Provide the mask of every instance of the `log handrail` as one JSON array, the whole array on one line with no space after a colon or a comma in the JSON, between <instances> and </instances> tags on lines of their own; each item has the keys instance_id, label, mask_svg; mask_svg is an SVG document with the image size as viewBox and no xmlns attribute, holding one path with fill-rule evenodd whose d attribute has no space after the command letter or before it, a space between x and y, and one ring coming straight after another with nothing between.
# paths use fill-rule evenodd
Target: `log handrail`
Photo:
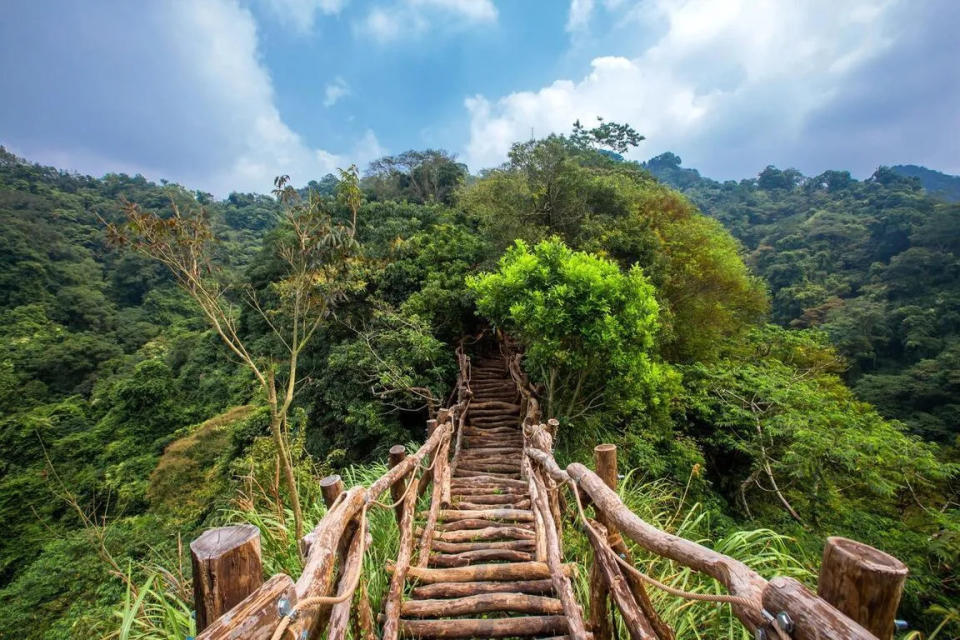
<instances>
[{"instance_id":1,"label":"log handrail","mask_svg":"<svg viewBox=\"0 0 960 640\"><path fill-rule=\"evenodd\" d=\"M758 637L803 640L876 640L876 636L796 581L788 578L777 578L769 582L744 563L694 542L659 529L645 521L630 510L600 477L583 465L575 462L562 469L552 455L553 440L558 422L552 419L544 425L537 393L520 366L522 356L505 336L501 340L501 352L525 406L522 422L525 455L531 462L532 472L570 490L579 504L582 495L588 500L599 517L615 526L621 534L649 552L715 578L732 594L733 613ZM582 524L601 564L606 582L604 590L611 593L613 601L630 627L631 634L656 638L656 633L634 597L618 581L624 578L618 569L627 563L613 550L608 537L596 534L603 527L585 520ZM630 569L661 588L668 588L628 565ZM771 603L777 604L773 615L764 607ZM670 589L676 596L684 592Z\"/></svg>"},{"instance_id":2,"label":"log handrail","mask_svg":"<svg viewBox=\"0 0 960 640\"><path fill-rule=\"evenodd\" d=\"M616 492L615 446L598 447L598 474L576 461L562 468L552 454L559 424L554 418L544 422L539 394L521 367L522 355L513 340L497 330L500 351L520 405L519 424L523 449L517 483L529 492L528 510L461 508L454 512L463 517L532 521L525 530L534 540L531 550L537 561L508 565L518 579L548 578L559 601L550 613L563 615L528 618L542 632L566 629L567 638L610 640L611 630L606 615L608 600L615 606L633 639L673 640L674 633L653 608L643 585L647 584L678 597L730 603L734 613L757 638L773 640L878 640L874 635L833 605L838 603L816 595L794 579L782 577L767 580L744 563L702 545L654 527L628 509ZM435 537L435 526L451 513L451 477L459 462L463 437L476 438L478 429L466 420L473 396L471 389L472 365L461 340L455 351L458 369L457 385L449 398L457 403L437 411L435 420L428 421L428 438L414 453L404 456L396 451L391 468L367 487L357 486L345 490L337 475L320 483L328 511L299 545L305 556L303 571L296 583L281 573L270 578L199 634L196 640L276 640L282 636L304 638L344 639L352 614L364 640L374 640L373 615L362 577L363 557L369 543L367 511L372 508L396 508L400 542L396 561L387 567L391 574L382 620L383 640L396 640L400 634L439 633L443 621L401 620L403 586L410 575L424 584L456 574L478 579L493 564L450 568L427 568L433 544L452 546L450 532ZM645 551L714 578L726 588L730 595L692 594L664 584L636 569L624 538ZM590 576L591 624L586 624L570 580L571 566L562 559L563 518L571 513L593 549L595 565ZM431 503L422 527L414 522L417 497L432 483ZM897 593L891 588L883 593L895 611ZM379 499L389 490L395 504L384 504ZM573 499L561 507L562 491L568 491ZM546 606L534 597L527 606ZM458 541L468 531L453 531Z\"/></svg>"},{"instance_id":3,"label":"log handrail","mask_svg":"<svg viewBox=\"0 0 960 640\"><path fill-rule=\"evenodd\" d=\"M368 508L381 505L379 498L398 483L407 482L401 501L404 518L398 525L410 540L407 546L412 552L412 522L418 473L427 457L438 456L443 460L433 462L434 470L428 479L448 478L450 469L448 457L454 437L458 453L465 414L472 394L469 389L470 361L461 344L457 351L459 373L455 391L458 402L451 407L437 411L439 423L420 448L384 473L368 487L357 486L340 493L314 528L301 542L301 549L308 549L300 578L289 587L284 587L292 582L288 576L277 574L224 614L197 636L197 640L265 640L278 635L292 633L295 638L320 638L329 623L329 639L333 640L344 637L350 602L359 583L357 572L362 569L362 556L368 546L365 542L368 532L359 528L366 522L363 515ZM361 626L368 626L372 617L364 591L361 595ZM343 483L330 483L329 490L340 491Z\"/></svg>"}]
</instances>

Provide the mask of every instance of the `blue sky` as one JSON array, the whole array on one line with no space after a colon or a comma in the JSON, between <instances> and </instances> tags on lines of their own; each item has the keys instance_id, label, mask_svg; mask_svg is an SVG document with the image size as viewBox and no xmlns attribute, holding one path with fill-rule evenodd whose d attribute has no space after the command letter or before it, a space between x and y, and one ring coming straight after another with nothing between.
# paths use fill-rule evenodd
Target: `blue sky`
<instances>
[{"instance_id":1,"label":"blue sky","mask_svg":"<svg viewBox=\"0 0 960 640\"><path fill-rule=\"evenodd\" d=\"M631 156L641 160L670 149L707 175L721 179L749 177L770 163L815 174L827 169L849 169L864 178L879 164L914 163L960 174L960 2L947 0L268 0L120 1L15 0L6 3L0 25L0 143L29 159L95 175L115 170L173 180L223 196L233 190L267 192L275 175L288 172L299 184L352 162L365 166L374 157L413 148L446 148L475 170L499 164L512 141L568 130L574 119L592 120L596 115L631 124L648 138Z\"/></svg>"}]
</instances>

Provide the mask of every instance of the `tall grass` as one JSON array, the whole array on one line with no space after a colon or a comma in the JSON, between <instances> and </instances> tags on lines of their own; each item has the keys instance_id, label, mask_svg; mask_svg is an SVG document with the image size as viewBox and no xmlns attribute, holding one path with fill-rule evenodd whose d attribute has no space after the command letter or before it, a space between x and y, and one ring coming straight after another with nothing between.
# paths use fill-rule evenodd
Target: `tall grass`
<instances>
[{"instance_id":1,"label":"tall grass","mask_svg":"<svg viewBox=\"0 0 960 640\"><path fill-rule=\"evenodd\" d=\"M118 629L107 637L112 640L180 640L194 636L196 632L191 601L183 589L189 586L159 566L148 570L145 580L139 585L134 583L132 571L128 571L125 597L121 607L117 614L119 621Z\"/></svg>"},{"instance_id":2,"label":"tall grass","mask_svg":"<svg viewBox=\"0 0 960 640\"><path fill-rule=\"evenodd\" d=\"M684 504L681 499L681 490L673 484L660 480L644 482L634 480L633 474L628 474L617 490L621 499L630 510L649 523L665 531L697 542L743 562L766 577L781 575L809 581L813 576L798 547L792 539L767 529L736 531L716 536L712 528L709 515L699 503ZM746 640L753 637L732 613L730 605L686 600L648 586L648 593L654 606L664 620L675 629L677 638ZM727 593L721 584L710 577L649 553L628 542L638 569L669 586L691 592L721 594ZM571 518L567 518L564 540L566 558L576 559L591 557L589 543ZM576 588L583 602L589 602L588 572L582 567L576 578ZM620 615L615 615L618 637L629 637Z\"/></svg>"}]
</instances>

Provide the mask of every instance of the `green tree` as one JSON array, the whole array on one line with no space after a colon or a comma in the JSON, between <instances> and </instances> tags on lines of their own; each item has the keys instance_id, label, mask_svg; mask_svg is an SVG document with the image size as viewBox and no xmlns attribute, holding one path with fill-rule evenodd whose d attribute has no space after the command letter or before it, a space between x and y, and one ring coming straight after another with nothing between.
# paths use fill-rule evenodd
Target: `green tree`
<instances>
[{"instance_id":1,"label":"green tree","mask_svg":"<svg viewBox=\"0 0 960 640\"><path fill-rule=\"evenodd\" d=\"M249 369L259 383L270 411L270 426L294 514L297 538L303 536L303 517L290 449L288 416L297 390L300 356L336 304L344 299L348 287L347 274L350 253L355 249L354 226L347 228L333 220L318 197L311 193L305 201L289 186L285 176L276 179L276 194L284 205L281 235L275 247L277 260L282 266L282 277L269 285L267 296L261 296L251 283L231 283L223 279L213 260L214 236L205 209L183 212L174 202L170 218L145 211L135 203L125 203L126 225L108 225L108 232L114 243L158 260L168 268L184 291L189 294L231 353ZM239 324L241 304L253 310L269 328L273 341L267 346L243 336ZM349 205L354 202L352 192L346 190ZM232 291L240 291L239 300L230 296Z\"/></svg>"},{"instance_id":2,"label":"green tree","mask_svg":"<svg viewBox=\"0 0 960 640\"><path fill-rule=\"evenodd\" d=\"M528 370L538 373L545 386L546 412L570 419L605 406L625 414L662 408L671 373L668 367L658 361L654 348L658 310L652 287L638 266L623 273L615 263L590 254L571 250L555 237L531 248L520 240L500 259L498 271L468 278L467 285L475 294L479 312L522 342Z\"/></svg>"}]
</instances>

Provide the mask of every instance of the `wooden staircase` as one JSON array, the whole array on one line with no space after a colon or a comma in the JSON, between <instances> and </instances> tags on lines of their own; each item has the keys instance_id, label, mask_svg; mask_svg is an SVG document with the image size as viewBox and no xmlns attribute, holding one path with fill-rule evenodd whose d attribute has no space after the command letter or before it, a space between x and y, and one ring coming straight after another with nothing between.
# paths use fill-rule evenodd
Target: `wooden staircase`
<instances>
[{"instance_id":1,"label":"wooden staircase","mask_svg":"<svg viewBox=\"0 0 960 640\"><path fill-rule=\"evenodd\" d=\"M462 435L461 448L450 478L450 503L441 512L433 534L432 551L426 568L411 567L406 577L416 585L401 606L400 633L406 637L469 638L566 636L568 628L547 564L536 559L537 533L527 480L521 479L523 445L517 389L501 358L480 360L472 369L471 389L473 394Z\"/></svg>"},{"instance_id":2,"label":"wooden staircase","mask_svg":"<svg viewBox=\"0 0 960 640\"><path fill-rule=\"evenodd\" d=\"M345 640L352 620L354 638L377 640L376 618L362 578L369 533L368 508L394 509L399 533L396 562L386 564L391 579L380 618L380 638L555 638L612 640L616 631L632 640L673 640L676 634L652 606L645 586L652 585L677 597L725 604L757 638L804 640L873 640L890 637L907 570L902 562L866 545L841 538L828 539L827 546L842 546L843 553L825 554L820 585L845 585L830 597L817 595L793 578L782 576L768 581L742 562L696 543L657 529L631 512L616 493L616 446L602 444L595 449L596 473L576 461L562 469L552 455L556 420L543 421L537 394L521 367L521 353L501 335L502 357L469 359L461 343L456 352L460 369L454 405L439 409L428 425L428 440L412 455L399 445L391 449L390 469L368 486L345 488L339 475L328 476L319 483L329 511L301 541L306 558L298 581L279 573L262 583L259 539L254 531L245 537L229 535L229 527L206 533L193 544L197 604L207 625L197 640ZM636 569L626 539L647 553L667 559L718 580L728 594L692 593L664 585ZM591 548L588 620L570 580L573 565L564 563L562 533L564 517L578 524ZM418 514L416 505L428 487L433 487L427 512ZM863 607L857 604L882 593L888 606ZM559 491L567 491L577 508L561 508ZM386 494L394 505L379 501Z\"/></svg>"}]
</instances>

